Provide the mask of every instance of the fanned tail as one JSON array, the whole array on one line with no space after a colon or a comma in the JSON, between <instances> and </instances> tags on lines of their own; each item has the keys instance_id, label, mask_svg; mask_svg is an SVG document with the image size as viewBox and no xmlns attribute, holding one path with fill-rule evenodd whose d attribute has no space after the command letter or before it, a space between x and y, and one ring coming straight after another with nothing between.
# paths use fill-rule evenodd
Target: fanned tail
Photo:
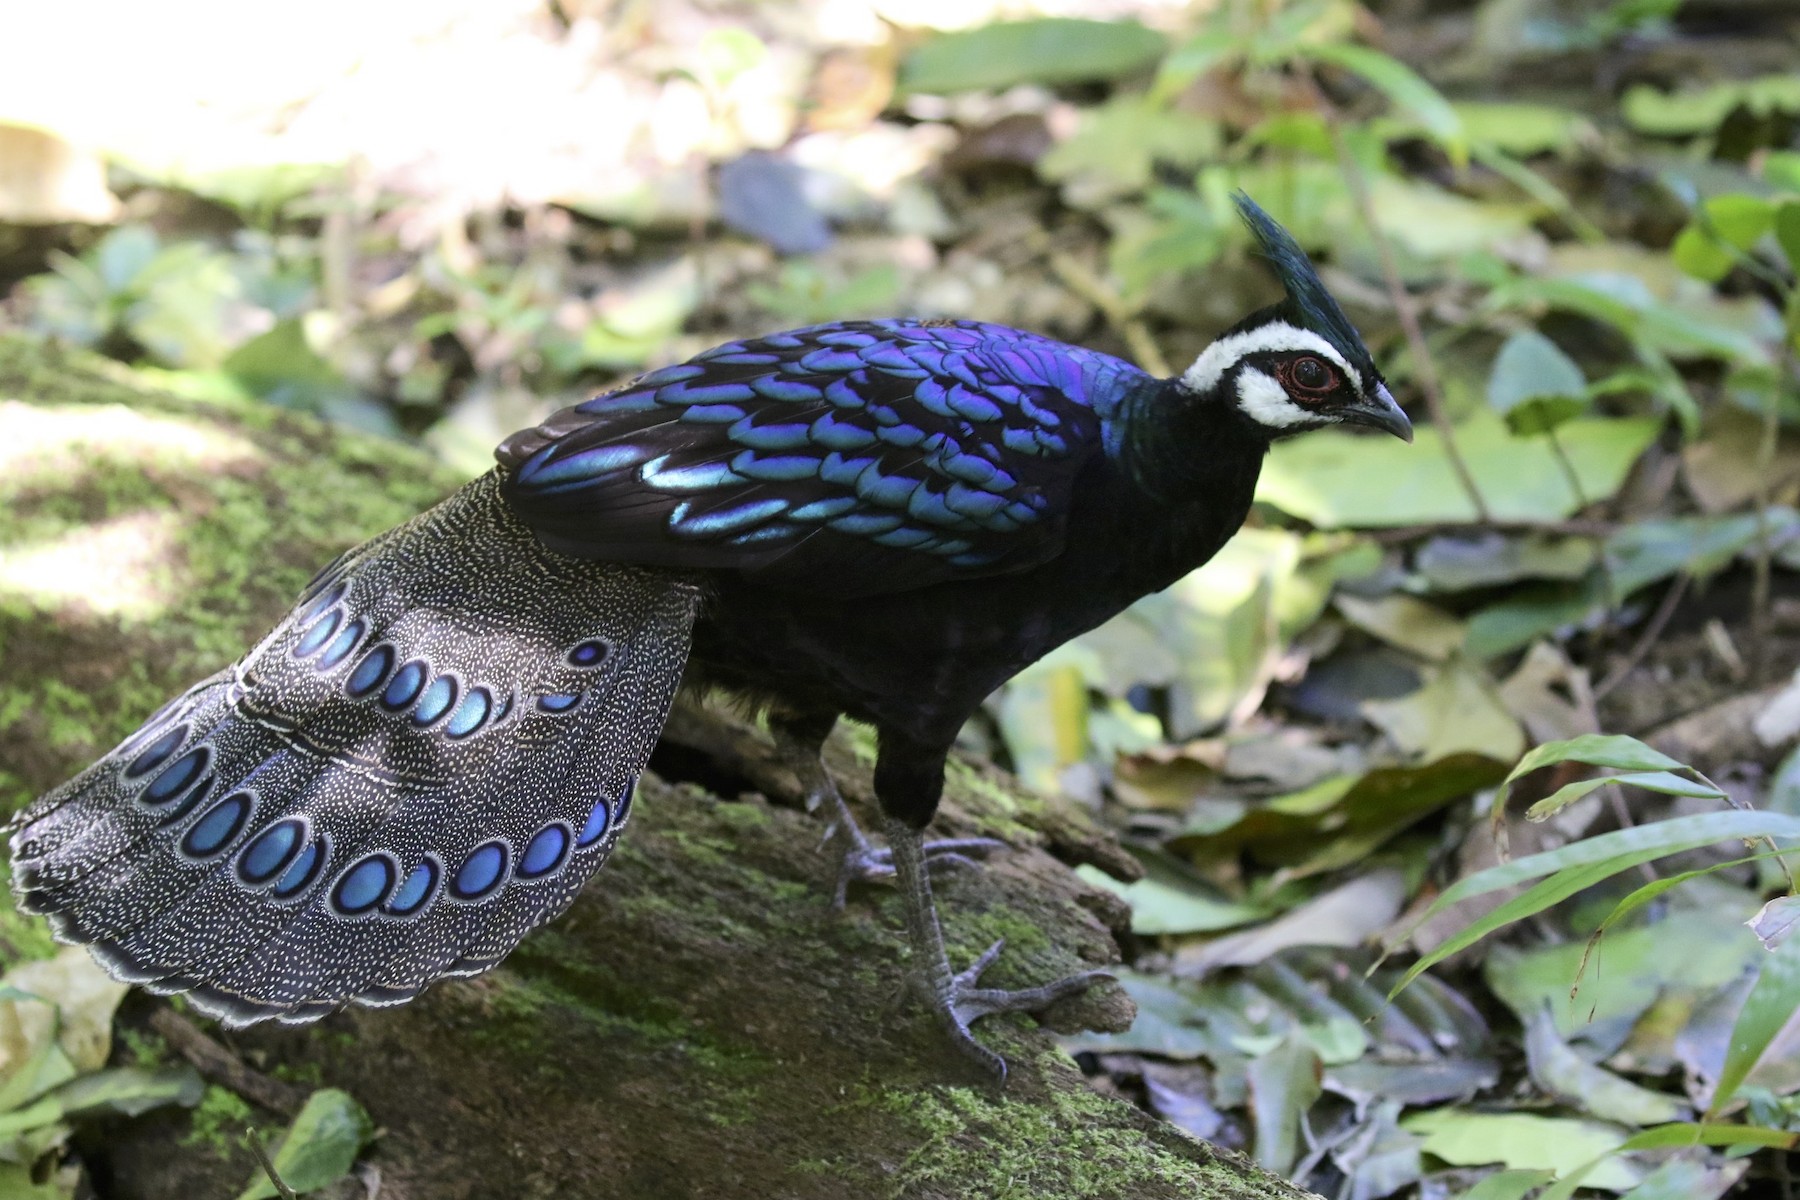
<instances>
[{"instance_id":1,"label":"fanned tail","mask_svg":"<svg viewBox=\"0 0 1800 1200\"><path fill-rule=\"evenodd\" d=\"M400 1003L440 976L477 973L496 964L528 931L559 913L609 854L627 818L633 787L656 741L684 667L698 591L676 574L571 559L546 551L505 506L491 472L421 516L347 553L317 578L285 620L245 658L170 703L110 754L27 809L13 832L14 883L22 909L47 915L60 938L87 944L115 976L160 991L190 991L199 1007L231 1023L311 1020L347 1002Z\"/></svg>"}]
</instances>

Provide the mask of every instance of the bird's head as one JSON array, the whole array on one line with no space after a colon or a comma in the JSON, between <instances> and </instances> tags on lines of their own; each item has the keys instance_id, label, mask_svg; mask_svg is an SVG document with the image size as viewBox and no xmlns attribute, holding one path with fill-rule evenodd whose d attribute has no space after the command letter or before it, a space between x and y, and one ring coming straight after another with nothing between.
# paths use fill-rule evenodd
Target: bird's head
<instances>
[{"instance_id":1,"label":"bird's head","mask_svg":"<svg viewBox=\"0 0 1800 1200\"><path fill-rule=\"evenodd\" d=\"M1411 442L1413 426L1393 398L1357 332L1318 277L1308 256L1285 230L1241 191L1235 201L1255 240L1288 294L1283 302L1254 313L1211 344L1179 378L1180 387L1195 394L1216 396L1232 405L1272 439L1335 424L1360 424L1380 429Z\"/></svg>"}]
</instances>

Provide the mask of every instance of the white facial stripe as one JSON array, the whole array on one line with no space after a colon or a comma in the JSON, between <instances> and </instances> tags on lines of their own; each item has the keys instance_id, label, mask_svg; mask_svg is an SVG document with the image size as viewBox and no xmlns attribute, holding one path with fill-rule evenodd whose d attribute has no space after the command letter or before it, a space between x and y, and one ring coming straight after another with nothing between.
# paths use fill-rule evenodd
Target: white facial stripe
<instances>
[{"instance_id":1,"label":"white facial stripe","mask_svg":"<svg viewBox=\"0 0 1800 1200\"><path fill-rule=\"evenodd\" d=\"M1264 426L1275 428L1288 428L1298 425L1320 423L1320 416L1301 407L1291 400L1280 383L1270 375L1254 367L1245 366L1237 375L1238 406L1242 412Z\"/></svg>"},{"instance_id":2,"label":"white facial stripe","mask_svg":"<svg viewBox=\"0 0 1800 1200\"><path fill-rule=\"evenodd\" d=\"M1277 321L1242 333L1219 339L1210 345L1181 377L1181 382L1190 392L1203 393L1213 390L1232 366L1249 354L1264 352L1288 352L1305 351L1318 354L1337 366L1354 389L1360 392L1360 380L1343 356L1322 336L1281 321Z\"/></svg>"}]
</instances>

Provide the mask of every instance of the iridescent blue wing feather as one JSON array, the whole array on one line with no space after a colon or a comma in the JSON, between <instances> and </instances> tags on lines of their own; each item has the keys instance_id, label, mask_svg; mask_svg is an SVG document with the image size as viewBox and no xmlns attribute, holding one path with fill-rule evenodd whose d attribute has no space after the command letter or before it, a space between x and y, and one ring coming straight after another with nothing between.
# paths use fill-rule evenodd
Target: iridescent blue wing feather
<instances>
[{"instance_id":1,"label":"iridescent blue wing feather","mask_svg":"<svg viewBox=\"0 0 1800 1200\"><path fill-rule=\"evenodd\" d=\"M501 502L491 473L424 515L354 550L322 574L289 617L243 660L174 700L124 744L25 812L13 839L15 883L24 909L47 914L60 937L89 944L116 976L162 991L191 990L201 1007L231 1022L311 1019L348 1001L398 1003L438 976L473 973L494 965L528 931L563 909L611 851L683 670L696 590L677 576L550 555Z\"/></svg>"},{"instance_id":2,"label":"iridescent blue wing feather","mask_svg":"<svg viewBox=\"0 0 1800 1200\"><path fill-rule=\"evenodd\" d=\"M748 568L766 585L800 587L829 585L845 596L906 589L940 581L1024 569L1060 552L1073 481L1102 446L1104 421L1126 393L1150 380L1123 361L1013 329L972 322L892 321L833 323L721 346L682 364L655 371L509 438L499 449L509 505L553 548L585 557L668 566Z\"/></svg>"}]
</instances>

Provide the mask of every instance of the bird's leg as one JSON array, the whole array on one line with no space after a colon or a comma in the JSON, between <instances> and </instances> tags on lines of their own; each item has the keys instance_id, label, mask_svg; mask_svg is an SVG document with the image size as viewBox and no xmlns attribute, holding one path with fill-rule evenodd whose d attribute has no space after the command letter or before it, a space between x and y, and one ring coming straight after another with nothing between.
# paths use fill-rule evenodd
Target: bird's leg
<instances>
[{"instance_id":1,"label":"bird's leg","mask_svg":"<svg viewBox=\"0 0 1800 1200\"><path fill-rule=\"evenodd\" d=\"M770 724L780 753L800 782L807 811L812 812L829 803L833 812L825 837L826 843L841 837L847 844L834 890L833 908L843 908L851 882L891 882L895 877L892 850L875 846L858 824L822 761L821 748L836 722L835 712L772 716ZM1003 842L989 838L961 838L923 842L921 848L926 869L939 871L979 865L972 856L1003 847Z\"/></svg>"},{"instance_id":2,"label":"bird's leg","mask_svg":"<svg viewBox=\"0 0 1800 1200\"><path fill-rule=\"evenodd\" d=\"M900 819L887 817L884 824L898 878L913 957L914 979L959 1051L1004 1083L1008 1069L1004 1058L978 1043L970 1029L971 1023L983 1017L1004 1012L1036 1012L1069 995L1075 994L1112 975L1104 970L1083 971L1030 989L1008 990L978 987L980 975L993 963L1004 947L1004 939L995 942L964 971L952 974L933 902L922 833Z\"/></svg>"}]
</instances>

